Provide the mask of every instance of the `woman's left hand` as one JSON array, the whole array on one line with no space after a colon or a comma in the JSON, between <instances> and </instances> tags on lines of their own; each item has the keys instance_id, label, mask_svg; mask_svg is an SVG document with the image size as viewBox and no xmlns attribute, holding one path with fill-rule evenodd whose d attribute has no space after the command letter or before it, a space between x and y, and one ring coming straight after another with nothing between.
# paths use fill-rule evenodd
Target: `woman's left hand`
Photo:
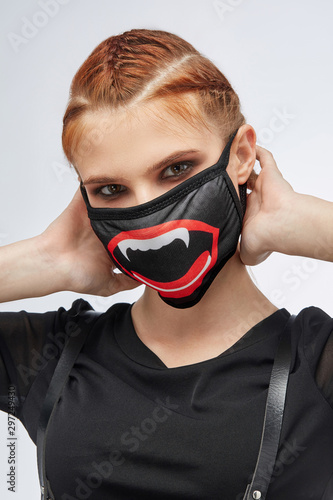
<instances>
[{"instance_id":1,"label":"woman's left hand","mask_svg":"<svg viewBox=\"0 0 333 500\"><path fill-rule=\"evenodd\" d=\"M261 263L274 251L292 255L297 255L325 260L333 261L333 203L310 196L296 193L280 172L272 155L269 151L257 145L257 155L261 168L259 175L250 176L247 187L252 191L247 197L247 207L244 219L240 248L240 257L245 265L255 265Z\"/></svg>"},{"instance_id":2,"label":"woman's left hand","mask_svg":"<svg viewBox=\"0 0 333 500\"><path fill-rule=\"evenodd\" d=\"M244 264L249 265L255 265L265 260L273 252L275 239L281 237L281 232L285 223L283 213L285 208L290 207L294 193L292 188L289 183L285 181L277 166L272 154L267 150L257 145L257 160L259 160L261 168L261 172L257 175L253 172L248 181L248 188L252 191L247 197L247 206L243 226L240 249L240 255Z\"/></svg>"}]
</instances>

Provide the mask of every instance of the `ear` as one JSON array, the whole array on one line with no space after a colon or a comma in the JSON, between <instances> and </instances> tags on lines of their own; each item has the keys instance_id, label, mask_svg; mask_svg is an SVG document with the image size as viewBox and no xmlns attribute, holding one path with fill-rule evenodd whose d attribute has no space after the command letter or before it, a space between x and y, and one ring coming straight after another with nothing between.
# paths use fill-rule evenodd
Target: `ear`
<instances>
[{"instance_id":1,"label":"ear","mask_svg":"<svg viewBox=\"0 0 333 500\"><path fill-rule=\"evenodd\" d=\"M245 124L240 127L233 141L230 152L230 160L229 164L231 169L230 173L236 184L241 185L247 181L253 169L256 159L256 135L255 131L251 125Z\"/></svg>"}]
</instances>

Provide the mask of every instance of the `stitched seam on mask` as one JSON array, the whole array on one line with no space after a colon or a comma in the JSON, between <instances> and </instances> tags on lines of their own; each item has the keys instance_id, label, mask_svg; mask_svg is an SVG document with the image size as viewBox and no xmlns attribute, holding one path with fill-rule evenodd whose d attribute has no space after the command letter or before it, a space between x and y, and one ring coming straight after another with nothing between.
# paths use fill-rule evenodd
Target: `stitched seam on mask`
<instances>
[{"instance_id":1,"label":"stitched seam on mask","mask_svg":"<svg viewBox=\"0 0 333 500\"><path fill-rule=\"evenodd\" d=\"M100 212L100 214L95 212L91 212L88 207L89 217L93 220L103 220L106 215L110 215L115 220L124 220L134 218L140 218L149 215L157 210L160 210L167 207L192 191L202 186L206 182L212 180L220 175L225 179L228 174L224 170L220 173L217 168L217 171L211 172L205 176L199 179L189 186L184 188L165 200L152 205L152 206L145 209L141 209L140 211L135 211L128 213L119 213L117 216L117 213L110 213L110 211L116 211L119 209L94 209L97 210L106 210L109 212ZM128 210L131 208L123 209ZM154 200L151 202L154 203Z\"/></svg>"}]
</instances>

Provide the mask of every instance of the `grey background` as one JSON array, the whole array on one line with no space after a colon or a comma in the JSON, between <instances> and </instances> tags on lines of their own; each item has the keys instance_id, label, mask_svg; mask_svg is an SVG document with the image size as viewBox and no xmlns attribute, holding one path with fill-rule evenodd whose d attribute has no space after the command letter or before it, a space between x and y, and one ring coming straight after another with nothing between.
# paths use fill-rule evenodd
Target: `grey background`
<instances>
[{"instance_id":1,"label":"grey background","mask_svg":"<svg viewBox=\"0 0 333 500\"><path fill-rule=\"evenodd\" d=\"M136 27L164 29L179 34L214 61L226 75L239 94L247 121L256 128L260 144L272 151L284 176L297 192L310 194L332 201L333 162L332 157L332 94L333 82L332 57L333 36L332 31L333 3L328 0L228 0L217 2L210 0L124 1L90 0L15 0L1 3L0 23L2 38L1 65L2 107L0 209L0 244L4 245L39 234L68 204L77 187L77 181L67 166L61 147L61 126L71 80L79 66L99 42L111 35ZM317 305L333 316L332 284L333 266L329 263L296 257L274 254L264 263L252 269L259 288L279 307L285 307L293 314L310 305ZM7 491L7 415L2 413L0 419L0 498L21 500L39 498L35 448L23 427L18 424L17 437L17 493ZM42 311L70 306L77 294L63 292L46 297L1 304L0 310L18 310ZM107 299L85 296L97 310L104 310L115 301L135 301L142 291L141 287L133 292L125 292ZM50 15L46 13L45 5L49 5Z\"/></svg>"}]
</instances>

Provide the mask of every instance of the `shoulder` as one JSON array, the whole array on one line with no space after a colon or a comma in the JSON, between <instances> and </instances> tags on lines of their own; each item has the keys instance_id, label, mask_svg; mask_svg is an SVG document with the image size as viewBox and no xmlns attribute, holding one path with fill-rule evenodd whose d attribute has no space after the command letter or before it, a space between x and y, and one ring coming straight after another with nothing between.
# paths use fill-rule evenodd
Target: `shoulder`
<instances>
[{"instance_id":1,"label":"shoulder","mask_svg":"<svg viewBox=\"0 0 333 500\"><path fill-rule=\"evenodd\" d=\"M327 313L320 308L315 306L310 306L301 310L297 315L297 320L300 321L304 328L310 328L314 327L317 328L318 326L329 322L333 323L333 318Z\"/></svg>"},{"instance_id":2,"label":"shoulder","mask_svg":"<svg viewBox=\"0 0 333 500\"><path fill-rule=\"evenodd\" d=\"M295 322L295 331L297 331L299 335L299 347L302 349L307 360L313 370L316 368L319 359L333 331L333 318L323 310L315 306L311 306L303 309L297 314Z\"/></svg>"},{"instance_id":3,"label":"shoulder","mask_svg":"<svg viewBox=\"0 0 333 500\"><path fill-rule=\"evenodd\" d=\"M77 322L81 319L87 317L85 318L99 319L97 318L106 319L115 316L125 314L131 306L131 304L122 302L116 303L111 306L105 311L96 311L89 302L81 298L77 298L72 304L70 308L66 310L62 307L59 308L57 312L59 317L64 321L72 321Z\"/></svg>"},{"instance_id":4,"label":"shoulder","mask_svg":"<svg viewBox=\"0 0 333 500\"><path fill-rule=\"evenodd\" d=\"M67 310L60 308L58 311L59 321L68 335L72 335L74 329L81 328L91 330L96 328L100 330L106 326L111 327L114 322L120 320L126 316L131 308L131 304L120 302L114 304L105 311L96 311L89 302L81 298L79 298L73 302L71 307Z\"/></svg>"},{"instance_id":5,"label":"shoulder","mask_svg":"<svg viewBox=\"0 0 333 500\"><path fill-rule=\"evenodd\" d=\"M132 304L123 302L115 303L105 311L95 311L90 304L90 303L83 299L77 299L69 310L64 312L66 327L70 335L75 335L75 330L77 331L83 329L89 332L95 331L90 337L93 337L95 342L100 338L110 338L110 332L114 333L115 329L120 329L127 328L131 317L130 312Z\"/></svg>"},{"instance_id":6,"label":"shoulder","mask_svg":"<svg viewBox=\"0 0 333 500\"><path fill-rule=\"evenodd\" d=\"M311 306L301 310L296 317L296 323L301 330L304 337L305 343L310 342L315 337L324 337L328 335L333 329L333 318L327 313L320 308L315 306Z\"/></svg>"}]
</instances>

